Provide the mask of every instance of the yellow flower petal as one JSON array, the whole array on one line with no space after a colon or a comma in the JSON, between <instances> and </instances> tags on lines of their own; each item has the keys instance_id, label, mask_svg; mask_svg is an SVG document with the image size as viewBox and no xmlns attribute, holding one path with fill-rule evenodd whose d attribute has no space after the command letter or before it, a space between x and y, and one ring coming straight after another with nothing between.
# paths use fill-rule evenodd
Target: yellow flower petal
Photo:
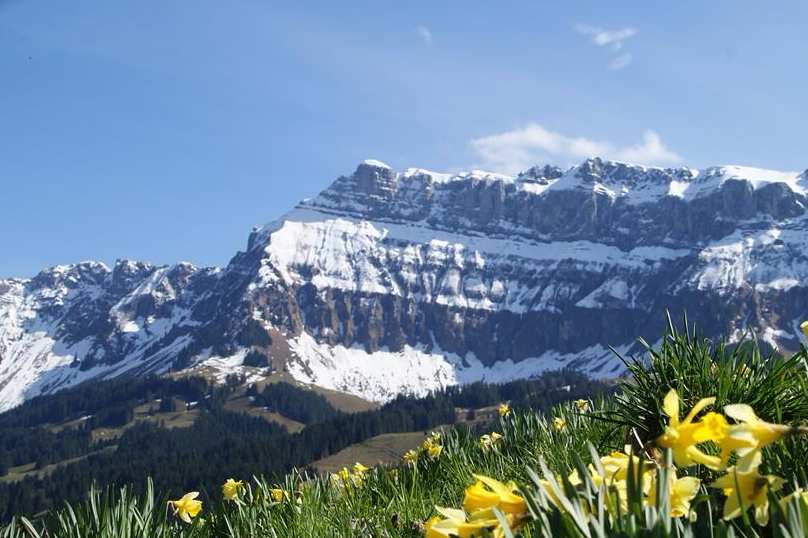
<instances>
[{"instance_id":1,"label":"yellow flower petal","mask_svg":"<svg viewBox=\"0 0 808 538\"><path fill-rule=\"evenodd\" d=\"M691 462L703 465L713 470L718 470L722 469L722 462L720 457L708 455L694 445L692 445L687 447L686 452L687 456Z\"/></svg>"},{"instance_id":2,"label":"yellow flower petal","mask_svg":"<svg viewBox=\"0 0 808 538\"><path fill-rule=\"evenodd\" d=\"M704 398L698 401L691 410L685 418L683 422L686 423L690 423L695 417L699 413L704 409L709 406L714 404L716 399L713 397L708 398Z\"/></svg>"},{"instance_id":3,"label":"yellow flower petal","mask_svg":"<svg viewBox=\"0 0 808 538\"><path fill-rule=\"evenodd\" d=\"M724 407L724 413L728 416L740 422L755 422L759 420L752 407L746 404L730 404L725 406Z\"/></svg>"},{"instance_id":4,"label":"yellow flower petal","mask_svg":"<svg viewBox=\"0 0 808 538\"><path fill-rule=\"evenodd\" d=\"M359 462L356 462L353 467L353 472L359 474L365 473L365 472L369 470L369 468L363 465Z\"/></svg>"},{"instance_id":5,"label":"yellow flower petal","mask_svg":"<svg viewBox=\"0 0 808 538\"><path fill-rule=\"evenodd\" d=\"M474 512L478 510L483 510L498 506L500 500L499 495L485 488L481 481L478 481L474 484L466 488L464 493L463 508L469 512Z\"/></svg>"},{"instance_id":6,"label":"yellow flower petal","mask_svg":"<svg viewBox=\"0 0 808 538\"><path fill-rule=\"evenodd\" d=\"M453 508L449 508L436 506L435 509L436 511L448 519L453 519L461 521L465 521L466 517L466 513L462 510L457 509Z\"/></svg>"},{"instance_id":7,"label":"yellow flower petal","mask_svg":"<svg viewBox=\"0 0 808 538\"><path fill-rule=\"evenodd\" d=\"M525 501L521 496L514 493L515 485L507 485L495 479L482 475L473 475L477 483L467 488L463 506L469 512L497 507L506 514L520 514L527 511L527 506Z\"/></svg>"},{"instance_id":8,"label":"yellow flower petal","mask_svg":"<svg viewBox=\"0 0 808 538\"><path fill-rule=\"evenodd\" d=\"M751 407L745 404L731 404L724 407L725 413L732 418L742 423L736 427L736 431L749 433L757 442L759 448L777 441L792 430L791 426L769 423L759 418Z\"/></svg>"},{"instance_id":9,"label":"yellow flower petal","mask_svg":"<svg viewBox=\"0 0 808 538\"><path fill-rule=\"evenodd\" d=\"M664 398L663 403L663 410L670 419L670 426L676 426L679 422L679 399L678 394L674 389L670 389Z\"/></svg>"},{"instance_id":10,"label":"yellow flower petal","mask_svg":"<svg viewBox=\"0 0 808 538\"><path fill-rule=\"evenodd\" d=\"M683 477L676 480L673 474L674 482L670 490L670 499L671 513L672 517L682 517L688 514L690 507L690 502L698 493L700 486L700 479L693 477Z\"/></svg>"}]
</instances>

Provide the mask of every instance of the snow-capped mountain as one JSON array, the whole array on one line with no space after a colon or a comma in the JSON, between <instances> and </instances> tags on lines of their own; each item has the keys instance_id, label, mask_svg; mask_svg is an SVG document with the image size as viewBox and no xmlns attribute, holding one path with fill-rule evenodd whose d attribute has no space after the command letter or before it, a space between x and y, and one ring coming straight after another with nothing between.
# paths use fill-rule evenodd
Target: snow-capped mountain
<instances>
[{"instance_id":1,"label":"snow-capped mountain","mask_svg":"<svg viewBox=\"0 0 808 538\"><path fill-rule=\"evenodd\" d=\"M551 368L574 366L597 376L616 375L622 366L605 346L629 351L639 335L653 341L661 335L666 307L676 316L683 311L709 335L737 335L749 328L770 345L791 350L799 343L798 323L808 315L808 173L786 173L733 166L703 169L659 169L593 159L566 170L551 166L535 167L513 177L475 171L450 176L416 168L397 172L379 161L368 161L274 222L252 231L246 251L237 253L226 268L196 268L187 263L166 267L121 260L112 268L92 262L50 268L31 279L0 280L0 410L29 398L94 378L204 367L224 373L246 369L239 365L249 349L258 349L297 379L381 401L401 392L422 393L441 386L481 379L492 381L529 376Z\"/></svg>"}]
</instances>

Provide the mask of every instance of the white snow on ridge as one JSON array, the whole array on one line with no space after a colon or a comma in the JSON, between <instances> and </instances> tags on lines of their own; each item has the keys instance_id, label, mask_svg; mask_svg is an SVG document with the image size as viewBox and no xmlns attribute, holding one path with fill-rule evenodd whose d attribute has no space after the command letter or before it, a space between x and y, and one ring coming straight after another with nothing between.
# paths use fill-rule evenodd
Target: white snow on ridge
<instances>
[{"instance_id":1,"label":"white snow on ridge","mask_svg":"<svg viewBox=\"0 0 808 538\"><path fill-rule=\"evenodd\" d=\"M207 349L202 353L195 357L197 363L190 371L195 371L206 370L213 373L213 377L217 383L225 383L228 375L235 374L244 374L246 378L246 383L253 383L258 381L264 377L259 372L259 368L244 366L243 363L248 352L248 348L241 348L233 354L225 357L219 356L210 356L210 349Z\"/></svg>"},{"instance_id":2,"label":"white snow on ridge","mask_svg":"<svg viewBox=\"0 0 808 538\"><path fill-rule=\"evenodd\" d=\"M374 159L368 159L364 161L363 160L363 164L370 166L382 168L391 169L391 167L385 163Z\"/></svg>"},{"instance_id":3,"label":"white snow on ridge","mask_svg":"<svg viewBox=\"0 0 808 538\"><path fill-rule=\"evenodd\" d=\"M715 191L728 180L747 180L755 190L773 183L781 183L786 185L795 193L805 195L808 191L808 180L797 172L786 172L748 167L729 165L698 170L685 169L679 174L665 176L662 169L653 169L660 173L652 179L642 180L632 184L623 179L611 177L607 175L592 183L586 183L579 173L579 167L574 167L547 187L536 191L539 194L548 190L590 189L597 193L606 195L612 198L625 198L628 203L635 204L655 202L666 196L672 196L688 200L706 196ZM643 172L648 170L643 167L631 166Z\"/></svg>"},{"instance_id":4,"label":"white snow on ridge","mask_svg":"<svg viewBox=\"0 0 808 538\"><path fill-rule=\"evenodd\" d=\"M691 277L691 281L698 290L724 290L731 291L747 285L753 286L760 291L769 289L786 290L799 285L808 285L808 234L805 230L805 218L790 223L792 227L772 228L761 231L740 230L721 240L715 242L700 251L698 271Z\"/></svg>"},{"instance_id":5,"label":"white snow on ridge","mask_svg":"<svg viewBox=\"0 0 808 538\"><path fill-rule=\"evenodd\" d=\"M425 169L412 167L414 168L408 168L399 174L399 178L408 179L417 176L428 176L436 183L444 183L455 180L461 180L462 177L446 173L441 173Z\"/></svg>"},{"instance_id":6,"label":"white snow on ridge","mask_svg":"<svg viewBox=\"0 0 808 538\"><path fill-rule=\"evenodd\" d=\"M676 186L672 185L670 194L677 195L683 199L690 200L707 195L715 191L728 180L744 180L750 183L754 191L770 184L777 183L785 184L789 189L798 194L805 196L808 192L808 184L805 177L796 172L787 172L732 165L726 166L709 168L702 170L690 180L685 182L676 182Z\"/></svg>"},{"instance_id":7,"label":"white snow on ridge","mask_svg":"<svg viewBox=\"0 0 808 538\"><path fill-rule=\"evenodd\" d=\"M580 269L597 272L612 268L642 273L654 271L660 264L697 252L700 262L687 281L697 289L731 292L748 284L760 290L771 289L785 290L808 281L808 218L793 219L763 231L743 228L724 238L691 250L657 246L637 247L627 252L608 245L586 241L535 242L518 236L506 237L480 236L435 229L422 222L399 223L364 220L301 206L289 213L269 231L269 245L265 248L271 268L267 267L262 276L268 283L276 278L275 270L288 285L308 279L317 287L409 296L452 306L518 312L553 309L548 300L537 301L537 293L547 294L548 290L526 289L522 283L508 278L509 271L499 271L498 267L516 265L531 269L536 274L554 270L561 262L578 264ZM581 301L578 306L598 309L602 304L595 295L622 300L627 307L632 305L636 290L619 288L622 284L614 283L619 289L602 289ZM501 277L494 281L486 281L479 272L484 268Z\"/></svg>"},{"instance_id":8,"label":"white snow on ridge","mask_svg":"<svg viewBox=\"0 0 808 538\"><path fill-rule=\"evenodd\" d=\"M458 307L493 310L507 310L518 313L540 309L553 309L548 300L556 295L547 295L545 300L538 300L537 294L551 292L526 284L526 279L513 272L514 265L536 275L554 271L561 264L575 264L582 270L600 273L609 268L616 267L636 273L652 271L665 261L690 254L690 250L661 247L639 247L629 251L589 241L554 242L540 243L518 238L479 236L437 230L424 223L390 223L333 215L309 208L297 208L267 230L269 242L265 249L264 265L259 272L259 286L271 285L279 279L288 285L309 281L318 289L335 289L402 296Z\"/></svg>"},{"instance_id":9,"label":"white snow on ridge","mask_svg":"<svg viewBox=\"0 0 808 538\"><path fill-rule=\"evenodd\" d=\"M135 333L140 331L140 326L134 321L124 321L120 327L121 332L128 333Z\"/></svg>"},{"instance_id":10,"label":"white snow on ridge","mask_svg":"<svg viewBox=\"0 0 808 538\"><path fill-rule=\"evenodd\" d=\"M545 371L563 368L575 360L585 360L590 367L589 374L595 377L613 377L623 372L623 365L610 349L598 345L575 353L546 352L539 356L514 362L508 359L486 367L472 354L464 357L434 349L428 351L421 347L415 348L407 346L401 352L381 351L370 353L359 347L332 346L317 343L310 335L304 333L288 342L299 360L289 365L291 375L298 381L315 384L322 387L345 392L376 402L387 402L399 394L423 396L432 391L449 386L480 381L499 383L538 375ZM622 354L627 353L631 345L615 348Z\"/></svg>"},{"instance_id":11,"label":"white snow on ridge","mask_svg":"<svg viewBox=\"0 0 808 538\"><path fill-rule=\"evenodd\" d=\"M728 180L747 180L755 190L773 183L783 183L793 191L804 196L808 195L808 177L798 172L770 170L746 166L732 165L695 169L686 168L675 170L647 167L614 161L601 161L605 166L609 165L632 169L641 174L654 172L650 179L631 184L624 180L606 175L593 183L586 183L579 174L581 166L573 166L560 177L543 184L537 183L528 177L516 177L476 170L452 174L442 174L420 169L406 169L399 177L409 177L417 173L431 175L436 182L443 183L471 178L515 183L520 190L539 195L552 190L589 189L612 198L620 197L633 204L655 202L668 195L688 200L708 195L716 190Z\"/></svg>"},{"instance_id":12,"label":"white snow on ridge","mask_svg":"<svg viewBox=\"0 0 808 538\"><path fill-rule=\"evenodd\" d=\"M728 165L721 168L724 179L740 179L750 181L755 189L756 189L771 183L785 183L794 191L804 195L806 194L806 187L801 182L803 178L799 172L784 172L757 168L744 166Z\"/></svg>"}]
</instances>

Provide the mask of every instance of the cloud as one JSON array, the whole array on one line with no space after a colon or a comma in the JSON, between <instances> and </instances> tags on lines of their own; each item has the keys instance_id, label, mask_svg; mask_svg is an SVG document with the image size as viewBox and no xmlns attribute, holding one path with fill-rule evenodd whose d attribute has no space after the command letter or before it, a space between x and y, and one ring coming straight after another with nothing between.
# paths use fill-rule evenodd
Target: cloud
<instances>
[{"instance_id":1,"label":"cloud","mask_svg":"<svg viewBox=\"0 0 808 538\"><path fill-rule=\"evenodd\" d=\"M625 53L617 56L612 59L608 65L609 69L614 70L618 70L622 69L626 67L631 63L632 59L632 55L629 53Z\"/></svg>"},{"instance_id":2,"label":"cloud","mask_svg":"<svg viewBox=\"0 0 808 538\"><path fill-rule=\"evenodd\" d=\"M421 39L426 45L431 45L433 41L432 33L428 27L422 25L416 26L416 31L418 35Z\"/></svg>"},{"instance_id":3,"label":"cloud","mask_svg":"<svg viewBox=\"0 0 808 538\"><path fill-rule=\"evenodd\" d=\"M637 30L632 27L627 27L617 30L607 30L602 28L579 24L575 26L575 30L579 33L583 35L589 36L593 44L602 47L609 47L616 52L622 48L623 42L637 34Z\"/></svg>"},{"instance_id":4,"label":"cloud","mask_svg":"<svg viewBox=\"0 0 808 538\"><path fill-rule=\"evenodd\" d=\"M472 149L481 161L481 167L508 174L514 174L542 162L552 162L566 164L597 156L649 165L666 165L673 164L683 161L680 156L665 146L658 134L650 129L645 132L640 143L625 147L620 147L608 142L598 141L583 137L574 137L551 131L536 123L532 123L522 128L474 139L470 143Z\"/></svg>"},{"instance_id":5,"label":"cloud","mask_svg":"<svg viewBox=\"0 0 808 538\"><path fill-rule=\"evenodd\" d=\"M623 148L618 151L614 154L614 159L638 163L655 164L674 164L682 162L682 157L665 146L660 137L654 130L646 130L643 134L643 138L642 142L636 145Z\"/></svg>"},{"instance_id":6,"label":"cloud","mask_svg":"<svg viewBox=\"0 0 808 538\"><path fill-rule=\"evenodd\" d=\"M620 52L623 48L624 42L638 33L637 29L633 27L627 27L616 30L609 30L592 26L579 24L574 27L575 31L582 35L587 36L594 45L603 48L607 48L609 52L612 56L608 64L610 70L619 70L628 66L632 61L632 55L626 52L621 54Z\"/></svg>"}]
</instances>

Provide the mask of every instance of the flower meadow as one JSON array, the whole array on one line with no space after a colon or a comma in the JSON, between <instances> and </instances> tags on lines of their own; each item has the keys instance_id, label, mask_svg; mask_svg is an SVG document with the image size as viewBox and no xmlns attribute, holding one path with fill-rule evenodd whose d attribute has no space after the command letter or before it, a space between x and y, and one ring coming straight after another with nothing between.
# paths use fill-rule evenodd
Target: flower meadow
<instances>
[{"instance_id":1,"label":"flower meadow","mask_svg":"<svg viewBox=\"0 0 808 538\"><path fill-rule=\"evenodd\" d=\"M805 347L789 357L762 354L754 340L728 345L701 339L686 323L681 331L670 324L661 344L636 359L625 359L628 373L611 396L596 400L573 400L542 414L499 404L495 422L479 430L460 425L429 432L420 446L404 453L398 466L384 466L358 462L327 476L297 470L277 482L261 477L232 477L209 488L166 497L149 486L137 495L129 488L93 488L83 502L33 517L17 517L0 532L1 538L44 537L344 537L641 537L796 537L808 535L808 358Z\"/></svg>"}]
</instances>

